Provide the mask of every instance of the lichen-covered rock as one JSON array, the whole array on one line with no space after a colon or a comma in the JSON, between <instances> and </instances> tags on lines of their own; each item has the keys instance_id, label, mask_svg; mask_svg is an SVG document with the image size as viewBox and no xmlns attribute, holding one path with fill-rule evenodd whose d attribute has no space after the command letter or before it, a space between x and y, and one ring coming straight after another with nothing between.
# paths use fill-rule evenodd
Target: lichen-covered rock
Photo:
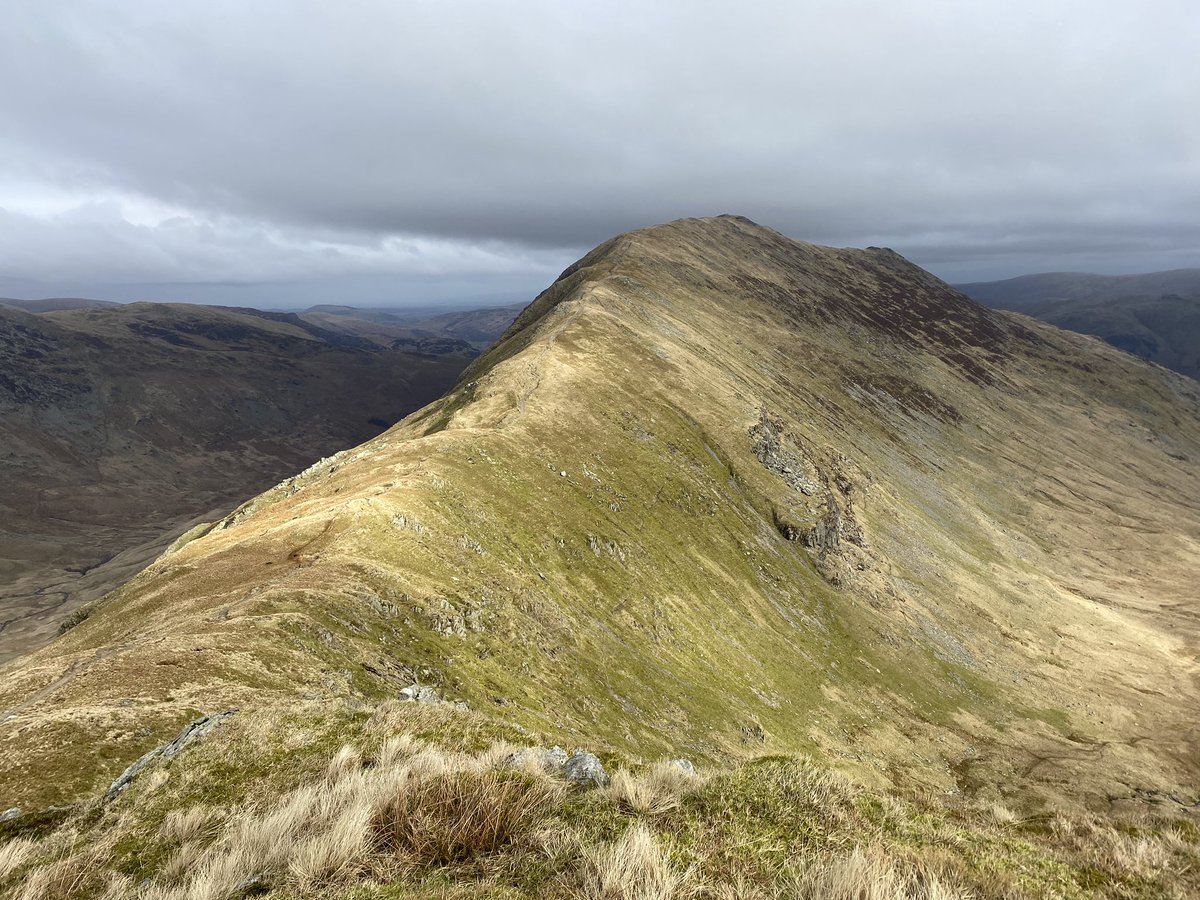
<instances>
[{"instance_id":1,"label":"lichen-covered rock","mask_svg":"<svg viewBox=\"0 0 1200 900\"><path fill-rule=\"evenodd\" d=\"M465 700L446 700L436 688L415 683L399 691L398 699L403 702L414 702L432 705L440 705L451 706L460 711L466 711L471 708Z\"/></svg>"},{"instance_id":2,"label":"lichen-covered rock","mask_svg":"<svg viewBox=\"0 0 1200 900\"><path fill-rule=\"evenodd\" d=\"M578 749L573 752L564 765L563 776L566 780L583 787L605 787L609 782L609 777L599 759L589 751Z\"/></svg>"},{"instance_id":3,"label":"lichen-covered rock","mask_svg":"<svg viewBox=\"0 0 1200 900\"><path fill-rule=\"evenodd\" d=\"M17 818L21 816L22 812L20 808L14 807L6 810L0 813L0 823L7 822Z\"/></svg>"},{"instance_id":4,"label":"lichen-covered rock","mask_svg":"<svg viewBox=\"0 0 1200 900\"><path fill-rule=\"evenodd\" d=\"M568 760L568 756L565 750L561 747L556 745L548 750L542 751L542 765L548 771L560 774L564 772Z\"/></svg>"},{"instance_id":5,"label":"lichen-covered rock","mask_svg":"<svg viewBox=\"0 0 1200 900\"><path fill-rule=\"evenodd\" d=\"M785 430L782 422L770 418L764 410L760 415L760 420L749 431L753 444L753 449L760 462L792 488L807 496L819 495L824 489L815 476L816 469L799 448L792 449L784 445Z\"/></svg>"}]
</instances>

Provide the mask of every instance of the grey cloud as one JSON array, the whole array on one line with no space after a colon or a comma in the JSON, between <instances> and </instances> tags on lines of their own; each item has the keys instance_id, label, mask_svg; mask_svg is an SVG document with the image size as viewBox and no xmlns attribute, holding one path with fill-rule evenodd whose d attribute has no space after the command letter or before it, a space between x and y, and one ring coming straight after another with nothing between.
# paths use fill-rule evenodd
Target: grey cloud
<instances>
[{"instance_id":1,"label":"grey cloud","mask_svg":"<svg viewBox=\"0 0 1200 900\"><path fill-rule=\"evenodd\" d=\"M384 272L412 278L490 271L540 277L614 232L686 215L738 212L800 238L842 244L887 244L952 277L988 277L1087 261L1128 268L1194 263L1200 198L1200 118L1189 113L1200 88L1193 47L1200 45L1200 20L1192 2L1029 2L950 4L938 2L750 3L376 2L37 3L15 0L0 34L1 208L41 221L35 228L0 225L0 270L31 278L52 276L56 248L83 276L94 257L94 280L298 280ZM107 227L81 228L79 210L44 215L6 201L5 184L25 198L43 189L109 206ZM178 214L151 226L124 221L123 204L153 203Z\"/></svg>"}]
</instances>

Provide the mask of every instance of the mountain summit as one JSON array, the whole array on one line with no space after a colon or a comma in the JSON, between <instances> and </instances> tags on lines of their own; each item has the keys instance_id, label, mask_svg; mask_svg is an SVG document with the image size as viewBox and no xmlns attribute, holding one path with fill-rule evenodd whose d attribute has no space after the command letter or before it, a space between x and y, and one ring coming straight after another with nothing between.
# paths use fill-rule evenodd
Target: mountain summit
<instances>
[{"instance_id":1,"label":"mountain summit","mask_svg":"<svg viewBox=\"0 0 1200 900\"><path fill-rule=\"evenodd\" d=\"M1194 583L1200 552L1200 386L1090 339L981 306L888 249L833 249L791 240L740 217L680 221L619 236L586 255L537 298L448 394L373 440L323 461L186 537L55 643L6 667L0 683L0 801L26 807L65 802L104 788L121 769L199 714L315 701L377 703L416 683L505 719L542 741L607 748L635 759L683 755L710 762L797 751L838 762L873 783L1106 807L1195 792L1199 641Z\"/></svg>"}]
</instances>

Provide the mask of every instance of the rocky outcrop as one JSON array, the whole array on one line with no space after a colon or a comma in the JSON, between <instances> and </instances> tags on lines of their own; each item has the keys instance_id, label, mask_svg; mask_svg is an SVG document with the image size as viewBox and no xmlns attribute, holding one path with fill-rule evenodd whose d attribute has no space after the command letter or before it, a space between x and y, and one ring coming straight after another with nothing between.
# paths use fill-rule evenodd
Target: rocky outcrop
<instances>
[{"instance_id":1,"label":"rocky outcrop","mask_svg":"<svg viewBox=\"0 0 1200 900\"><path fill-rule=\"evenodd\" d=\"M872 566L865 551L866 539L855 513L855 499L862 496L861 484L864 478L841 453L829 448L823 453L807 445L803 438L788 432L783 422L762 411L759 420L749 431L753 449L760 462L791 489L787 498L772 508L773 525L787 541L800 543L813 556L816 567L825 579L835 586L842 586L857 572Z\"/></svg>"},{"instance_id":2,"label":"rocky outcrop","mask_svg":"<svg viewBox=\"0 0 1200 900\"><path fill-rule=\"evenodd\" d=\"M803 532L803 543L807 550L823 555L837 549L840 542L840 535L842 524L842 512L838 504L832 497L827 497L825 508L814 524Z\"/></svg>"},{"instance_id":3,"label":"rocky outcrop","mask_svg":"<svg viewBox=\"0 0 1200 900\"><path fill-rule=\"evenodd\" d=\"M440 694L435 688L414 683L400 691L398 697L401 701L422 703L436 705L444 702Z\"/></svg>"},{"instance_id":4,"label":"rocky outcrop","mask_svg":"<svg viewBox=\"0 0 1200 900\"><path fill-rule=\"evenodd\" d=\"M509 758L509 764L518 767L529 766L540 767L545 773L562 775L568 760L568 755L562 747L556 745L550 749L536 748L528 748L517 751Z\"/></svg>"},{"instance_id":5,"label":"rocky outcrop","mask_svg":"<svg viewBox=\"0 0 1200 900\"><path fill-rule=\"evenodd\" d=\"M696 773L695 767L690 760L683 758L669 760L670 765L676 768L689 777L694 777Z\"/></svg>"},{"instance_id":6,"label":"rocky outcrop","mask_svg":"<svg viewBox=\"0 0 1200 900\"><path fill-rule=\"evenodd\" d=\"M807 496L819 495L823 489L814 467L805 457L800 449L785 445L784 439L785 429L781 421L772 419L763 411L758 422L749 430L755 454L764 466L778 476L792 488Z\"/></svg>"},{"instance_id":7,"label":"rocky outcrop","mask_svg":"<svg viewBox=\"0 0 1200 900\"><path fill-rule=\"evenodd\" d=\"M582 788L596 788L608 786L610 778L602 763L596 755L584 749L577 749L568 756L563 748L557 745L549 749L537 748L526 748L515 752L508 758L508 764L517 768L528 767L537 768L549 774L558 776ZM691 766L686 760L678 760L674 762Z\"/></svg>"},{"instance_id":8,"label":"rocky outcrop","mask_svg":"<svg viewBox=\"0 0 1200 900\"><path fill-rule=\"evenodd\" d=\"M470 706L464 701L455 701L445 699L438 690L430 686L415 683L399 691L398 699L404 702L413 702L434 705L446 705L462 710L467 710Z\"/></svg>"},{"instance_id":9,"label":"rocky outcrop","mask_svg":"<svg viewBox=\"0 0 1200 900\"><path fill-rule=\"evenodd\" d=\"M204 736L223 721L235 714L238 710L228 710L200 717L186 726L174 740L148 752L132 764L110 785L103 798L103 802L109 802L121 794L139 774L156 761L171 759L180 753L187 745Z\"/></svg>"}]
</instances>

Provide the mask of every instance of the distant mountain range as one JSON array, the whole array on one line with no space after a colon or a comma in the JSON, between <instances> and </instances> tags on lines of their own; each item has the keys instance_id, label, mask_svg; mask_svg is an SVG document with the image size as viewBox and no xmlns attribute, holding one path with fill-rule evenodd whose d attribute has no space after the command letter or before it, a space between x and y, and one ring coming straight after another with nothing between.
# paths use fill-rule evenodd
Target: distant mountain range
<instances>
[{"instance_id":1,"label":"distant mountain range","mask_svg":"<svg viewBox=\"0 0 1200 900\"><path fill-rule=\"evenodd\" d=\"M224 514L237 503L320 458L367 439L443 393L485 344L498 335L517 313L485 309L431 317L428 310L379 324L371 319L386 311L299 314L187 304L115 303L75 298L0 302L0 602L0 661L45 642L80 603L105 594L144 566L196 518Z\"/></svg>"},{"instance_id":2,"label":"distant mountain range","mask_svg":"<svg viewBox=\"0 0 1200 900\"><path fill-rule=\"evenodd\" d=\"M1072 331L1099 336L1114 346L1200 380L1200 267L1136 275L1110 276L1081 273L1052 273L1029 275L1005 280L956 285L967 295L994 308L1018 311Z\"/></svg>"},{"instance_id":3,"label":"distant mountain range","mask_svg":"<svg viewBox=\"0 0 1200 900\"><path fill-rule=\"evenodd\" d=\"M0 306L11 306L30 313L40 313L89 308L115 306L122 305L113 301L99 300L87 298L50 298L27 300L8 298L0 298Z\"/></svg>"}]
</instances>

